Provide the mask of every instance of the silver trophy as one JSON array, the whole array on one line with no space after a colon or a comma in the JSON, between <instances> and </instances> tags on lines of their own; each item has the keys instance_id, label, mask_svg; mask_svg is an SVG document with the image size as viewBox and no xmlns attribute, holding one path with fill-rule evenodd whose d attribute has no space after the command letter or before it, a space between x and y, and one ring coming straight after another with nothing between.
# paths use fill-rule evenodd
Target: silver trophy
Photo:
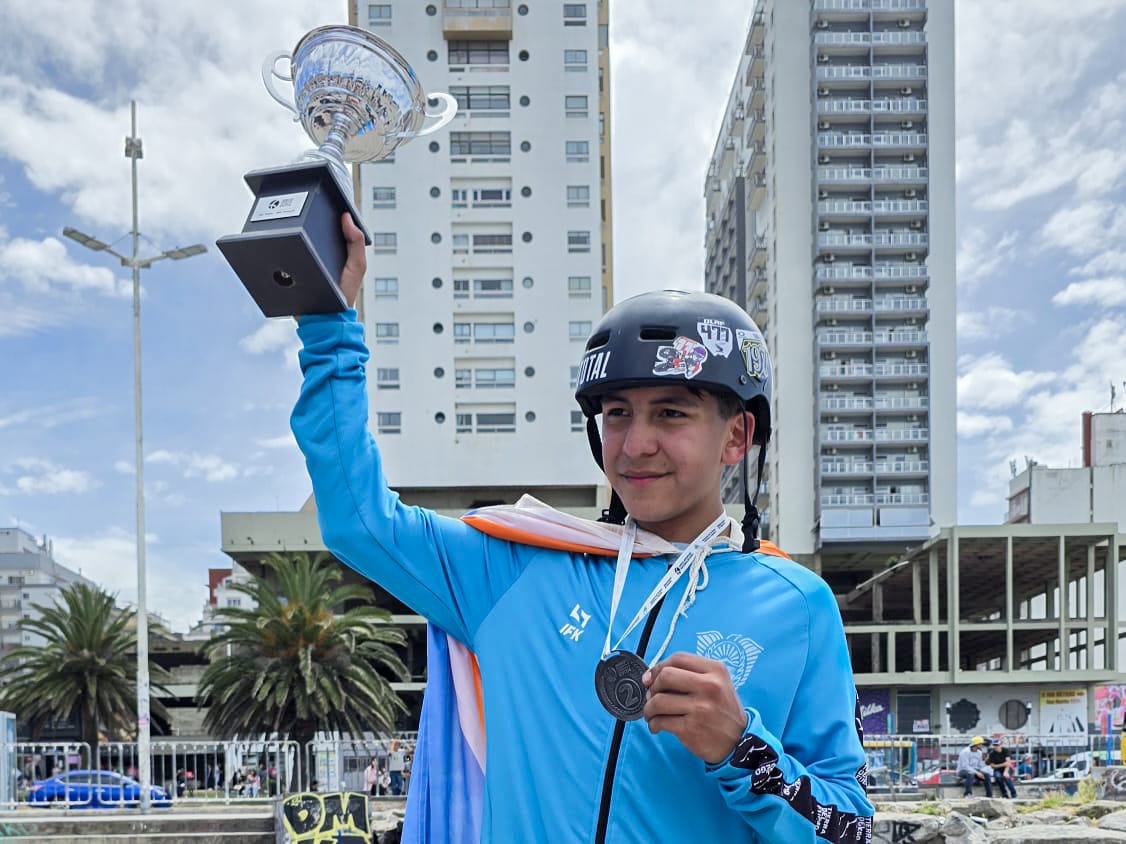
<instances>
[{"instance_id":1,"label":"silver trophy","mask_svg":"<svg viewBox=\"0 0 1126 844\"><path fill-rule=\"evenodd\" d=\"M244 178L256 198L241 233L220 238L216 244L267 317L338 312L348 307L338 284L348 251L340 227L341 215L349 213L370 245L371 238L354 203L352 180L345 163L377 160L392 154L403 142L438 131L456 115L457 102L446 92L428 95L443 106L436 114L426 111L428 99L411 67L392 46L363 29L336 24L307 32L291 53L282 51L267 57L262 69L263 80L270 95L293 113L318 148L306 151L294 164L249 172ZM275 79L293 83L291 98L276 89ZM277 67L282 59L289 60L288 74Z\"/></svg>"}]
</instances>

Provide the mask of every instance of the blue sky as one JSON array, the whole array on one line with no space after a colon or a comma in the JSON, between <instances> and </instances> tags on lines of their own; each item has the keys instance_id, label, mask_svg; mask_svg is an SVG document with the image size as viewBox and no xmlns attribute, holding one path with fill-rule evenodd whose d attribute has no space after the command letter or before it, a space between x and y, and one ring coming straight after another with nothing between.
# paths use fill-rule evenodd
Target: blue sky
<instances>
[{"instance_id":1,"label":"blue sky","mask_svg":"<svg viewBox=\"0 0 1126 844\"><path fill-rule=\"evenodd\" d=\"M131 97L138 100L143 255L238 231L251 201L240 177L247 170L289 160L306 145L301 134L260 86L258 63L271 50L291 47L308 28L346 19L342 0L146 3L139 0L0 2L0 28L7 36L0 57L0 522L53 538L57 556L131 601L135 598L131 281L127 270L60 237L66 224L114 242L130 229L129 162L122 154ZM1012 458L1064 465L1079 459L1079 414L1085 409L1109 409L1111 381L1126 404L1126 126L1126 73L1118 47L1126 37L1126 5L1119 0L968 0L958 3L959 441L960 520L999 522ZM297 509L310 491L302 461L288 433L288 414L299 385L291 324L264 320L215 249L184 262L162 262L142 274L149 602L181 630L198 617L206 595L206 568L227 563L220 551L219 511ZM714 0L711 14L684 18L686 6L638 0L613 6L615 278L619 298L657 286L702 284L703 178L742 43L749 3Z\"/></svg>"}]
</instances>

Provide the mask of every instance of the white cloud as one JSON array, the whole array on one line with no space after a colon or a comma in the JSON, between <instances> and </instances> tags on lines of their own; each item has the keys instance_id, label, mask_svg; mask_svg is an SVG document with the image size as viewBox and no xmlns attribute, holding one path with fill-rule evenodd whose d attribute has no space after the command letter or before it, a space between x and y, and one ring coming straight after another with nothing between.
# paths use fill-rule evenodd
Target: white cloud
<instances>
[{"instance_id":1,"label":"white cloud","mask_svg":"<svg viewBox=\"0 0 1126 844\"><path fill-rule=\"evenodd\" d=\"M1025 312L1002 306L991 306L982 311L958 312L956 326L958 340L977 340L1001 336L1011 332L1028 316Z\"/></svg>"},{"instance_id":2,"label":"white cloud","mask_svg":"<svg viewBox=\"0 0 1126 844\"><path fill-rule=\"evenodd\" d=\"M0 241L0 279L20 284L26 291L39 294L56 293L79 293L88 291L107 296L131 296L131 282L116 278L108 268L90 266L72 260L63 243L53 236L40 240L17 238Z\"/></svg>"},{"instance_id":3,"label":"white cloud","mask_svg":"<svg viewBox=\"0 0 1126 844\"><path fill-rule=\"evenodd\" d=\"M1054 374L1030 371L1016 372L1004 357L991 353L975 358L970 358L962 368L962 374L958 377L957 386L959 406L995 410L1015 406L1035 390L1050 385L1056 378Z\"/></svg>"},{"instance_id":4,"label":"white cloud","mask_svg":"<svg viewBox=\"0 0 1126 844\"><path fill-rule=\"evenodd\" d=\"M46 405L25 408L5 414L0 407L0 429L36 426L46 429L53 429L73 422L89 420L105 413L107 408L97 397L82 397Z\"/></svg>"},{"instance_id":5,"label":"white cloud","mask_svg":"<svg viewBox=\"0 0 1126 844\"><path fill-rule=\"evenodd\" d=\"M255 439L255 443L258 447L268 449L281 449L296 448L296 441L292 433L287 433L276 437L260 439Z\"/></svg>"},{"instance_id":6,"label":"white cloud","mask_svg":"<svg viewBox=\"0 0 1126 844\"><path fill-rule=\"evenodd\" d=\"M1041 234L1045 245L1065 249L1081 257L1087 257L1102 251L1107 244L1116 242L1126 235L1126 207L1118 206L1107 200L1092 200L1078 205L1059 209L1044 225Z\"/></svg>"},{"instance_id":7,"label":"white cloud","mask_svg":"<svg viewBox=\"0 0 1126 844\"><path fill-rule=\"evenodd\" d=\"M206 569L190 561L200 556L197 550L164 548L156 535L146 534L146 575L149 610L159 610L176 630L185 630L199 618L206 599ZM55 554L61 563L76 570L108 591L117 594L121 603L135 604L137 599L137 579L135 534L120 528L111 528L91 535L52 538Z\"/></svg>"},{"instance_id":8,"label":"white cloud","mask_svg":"<svg viewBox=\"0 0 1126 844\"><path fill-rule=\"evenodd\" d=\"M114 461L113 468L116 473L124 475L135 475L135 468L133 464L127 461L120 461Z\"/></svg>"},{"instance_id":9,"label":"white cloud","mask_svg":"<svg viewBox=\"0 0 1126 844\"><path fill-rule=\"evenodd\" d=\"M285 365L292 370L299 370L298 352L302 346L296 332L296 322L291 319L272 319L264 322L251 334L241 339L238 346L248 353L256 355L280 352Z\"/></svg>"},{"instance_id":10,"label":"white cloud","mask_svg":"<svg viewBox=\"0 0 1126 844\"><path fill-rule=\"evenodd\" d=\"M1052 300L1054 304L1063 306L1070 305L1095 305L1106 308L1126 305L1126 278L1114 278L1094 279L1070 283L1065 289L1054 295Z\"/></svg>"},{"instance_id":11,"label":"white cloud","mask_svg":"<svg viewBox=\"0 0 1126 844\"><path fill-rule=\"evenodd\" d=\"M1013 428L1013 421L1009 416L1001 415L974 414L959 411L957 415L957 431L959 436L970 437L976 437L984 435L996 435L1010 432Z\"/></svg>"},{"instance_id":12,"label":"white cloud","mask_svg":"<svg viewBox=\"0 0 1126 844\"><path fill-rule=\"evenodd\" d=\"M22 458L14 461L9 471L16 474L15 486L20 492L30 495L80 494L90 491L100 485L88 472L61 467L47 460L36 458Z\"/></svg>"},{"instance_id":13,"label":"white cloud","mask_svg":"<svg viewBox=\"0 0 1126 844\"><path fill-rule=\"evenodd\" d=\"M146 455L146 463L170 465L179 469L185 478L202 477L209 482L220 482L237 478L240 473L238 467L225 461L216 455L164 450L158 450Z\"/></svg>"},{"instance_id":14,"label":"white cloud","mask_svg":"<svg viewBox=\"0 0 1126 844\"><path fill-rule=\"evenodd\" d=\"M970 290L999 273L1014 258L1020 235L1015 231L1009 231L997 238L982 228L972 228L962 236L956 255L957 285L965 290Z\"/></svg>"}]
</instances>

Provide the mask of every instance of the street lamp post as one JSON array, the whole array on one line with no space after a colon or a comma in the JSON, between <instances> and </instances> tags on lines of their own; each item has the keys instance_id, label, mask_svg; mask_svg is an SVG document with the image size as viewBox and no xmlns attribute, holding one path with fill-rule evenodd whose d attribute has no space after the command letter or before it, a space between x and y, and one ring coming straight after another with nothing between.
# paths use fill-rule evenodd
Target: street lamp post
<instances>
[{"instance_id":1,"label":"street lamp post","mask_svg":"<svg viewBox=\"0 0 1126 844\"><path fill-rule=\"evenodd\" d=\"M131 100L131 135L125 139L125 156L131 160L132 190L132 255L127 257L113 250L110 245L70 227L63 228L63 235L94 251L105 252L119 259L122 265L132 269L136 491L136 545L138 594L136 625L137 647L137 744L140 812L147 813L151 808L150 700L148 653L147 596L145 545L145 505L144 501L140 305L140 271L165 258L179 260L205 253L207 248L200 244L169 250L144 258L139 257L137 162L143 155L142 140L136 135L136 102Z\"/></svg>"}]
</instances>

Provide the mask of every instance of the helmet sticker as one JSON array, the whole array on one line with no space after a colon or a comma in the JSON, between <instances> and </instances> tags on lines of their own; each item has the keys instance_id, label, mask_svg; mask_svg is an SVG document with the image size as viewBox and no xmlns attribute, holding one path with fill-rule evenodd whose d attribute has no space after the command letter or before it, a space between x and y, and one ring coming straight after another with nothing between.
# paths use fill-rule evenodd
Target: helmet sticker
<instances>
[{"instance_id":1,"label":"helmet sticker","mask_svg":"<svg viewBox=\"0 0 1126 844\"><path fill-rule=\"evenodd\" d=\"M700 343L688 337L679 336L674 341L672 346L664 346L658 347L656 360L653 368L653 374L661 376L682 374L688 379L692 379L701 372L703 363L708 359L708 350Z\"/></svg>"},{"instance_id":2,"label":"helmet sticker","mask_svg":"<svg viewBox=\"0 0 1126 844\"><path fill-rule=\"evenodd\" d=\"M604 379L607 375L607 367L611 354L611 350L604 350L589 352L583 357L575 384L580 388L589 382Z\"/></svg>"},{"instance_id":3,"label":"helmet sticker","mask_svg":"<svg viewBox=\"0 0 1126 844\"><path fill-rule=\"evenodd\" d=\"M697 331L704 345L712 355L727 358L731 352L733 347L732 330L724 321L715 319L702 319L697 324Z\"/></svg>"},{"instance_id":4,"label":"helmet sticker","mask_svg":"<svg viewBox=\"0 0 1126 844\"><path fill-rule=\"evenodd\" d=\"M760 333L746 330L736 330L736 333L747 374L751 377L761 381L765 380L769 375L769 359L767 349Z\"/></svg>"}]
</instances>

